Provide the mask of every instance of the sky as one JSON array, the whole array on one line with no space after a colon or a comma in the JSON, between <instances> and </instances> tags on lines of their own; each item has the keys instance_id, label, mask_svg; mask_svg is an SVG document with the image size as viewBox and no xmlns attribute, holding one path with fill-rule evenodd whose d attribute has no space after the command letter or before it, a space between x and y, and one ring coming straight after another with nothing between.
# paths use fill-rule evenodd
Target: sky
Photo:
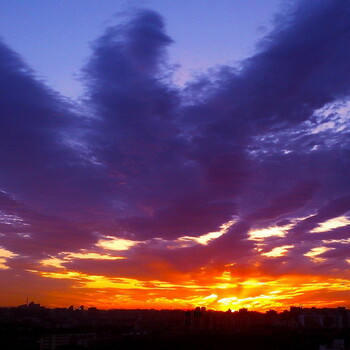
<instances>
[{"instance_id":1,"label":"sky","mask_svg":"<svg viewBox=\"0 0 350 350\"><path fill-rule=\"evenodd\" d=\"M349 123L350 63L350 3L346 0L323 0L265 1L211 1L195 2L160 0L138 1L3 1L0 5L0 257L1 306L23 305L27 297L48 307L80 305L108 308L187 308L202 306L217 310L248 308L252 310L285 309L293 305L325 307L350 306L350 162Z\"/></svg>"},{"instance_id":2,"label":"sky","mask_svg":"<svg viewBox=\"0 0 350 350\"><path fill-rule=\"evenodd\" d=\"M167 50L173 64L179 66L175 75L176 83L183 84L196 72L217 65L240 60L252 53L257 40L267 29L275 12L281 4L281 0L267 0L263 2L255 0L220 0L220 2L212 0L204 0L200 2L183 0L139 0L135 1L119 0L54 0L50 1L40 0L3 0L0 4L0 35L11 48L21 55L23 59L36 73L48 85L66 96L76 99L82 94L81 69L91 55L91 45L109 26L116 25L127 13L146 8L155 10L164 18L166 30L171 36L174 42Z\"/></svg>"}]
</instances>

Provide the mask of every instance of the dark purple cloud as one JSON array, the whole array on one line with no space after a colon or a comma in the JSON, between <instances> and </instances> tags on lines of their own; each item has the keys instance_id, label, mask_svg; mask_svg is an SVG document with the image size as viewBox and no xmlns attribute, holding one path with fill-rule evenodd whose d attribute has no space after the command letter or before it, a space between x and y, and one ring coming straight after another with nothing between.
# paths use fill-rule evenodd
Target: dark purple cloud
<instances>
[{"instance_id":1,"label":"dark purple cloud","mask_svg":"<svg viewBox=\"0 0 350 350\"><path fill-rule=\"evenodd\" d=\"M165 279L170 270L174 275L187 274L206 266L221 272L227 264L236 263L235 271L252 271L257 261L262 271L272 270L281 275L302 270L332 273L334 265L345 270L346 243L324 243L324 239L344 239L349 236L344 228L318 234L309 232L323 222L347 214L350 209L350 174L347 102L350 91L350 2L343 0L304 1L294 4L276 19L274 29L259 43L255 54L235 67L220 67L190 82L182 89L172 83L172 74L175 68L169 62L166 49L173 41L166 33L162 17L148 9L136 12L129 20L109 28L93 44L91 57L82 72L86 90L84 111L50 89L4 44L0 44L0 176L1 246L33 261L62 252L95 249L95 244L102 235L120 237L147 242L128 251L128 260L108 261L83 260L66 262L66 267L85 272L127 277L154 276ZM263 252L284 245L294 245L285 256L270 258L261 255L248 235L249 230L290 223L295 226L283 237L265 239ZM179 248L154 247L155 237L171 243L183 236L200 236L216 230L234 217L238 220L225 234L208 244ZM304 254L316 247L325 245L335 249L322 253L326 262L317 264ZM22 263L18 257L13 259L14 268Z\"/></svg>"}]
</instances>

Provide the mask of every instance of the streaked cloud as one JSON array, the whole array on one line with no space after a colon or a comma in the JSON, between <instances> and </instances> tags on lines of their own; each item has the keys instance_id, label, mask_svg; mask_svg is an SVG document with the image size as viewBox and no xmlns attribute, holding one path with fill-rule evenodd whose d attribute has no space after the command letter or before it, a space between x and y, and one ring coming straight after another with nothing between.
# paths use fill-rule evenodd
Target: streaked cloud
<instances>
[{"instance_id":1,"label":"streaked cloud","mask_svg":"<svg viewBox=\"0 0 350 350\"><path fill-rule=\"evenodd\" d=\"M231 220L226 223L225 223L220 226L220 230L215 232L210 232L205 234L198 237L194 237L188 236L178 238L175 242L180 242L180 244L183 242L196 242L200 244L206 245L210 243L213 240L220 237L224 234L228 232L229 229L233 226L236 221L237 220Z\"/></svg>"},{"instance_id":2,"label":"streaked cloud","mask_svg":"<svg viewBox=\"0 0 350 350\"><path fill-rule=\"evenodd\" d=\"M341 227L347 226L350 225L350 220L348 217L344 216L339 216L341 217L333 218L331 219L321 223L315 228L309 232L315 233L318 233L325 232Z\"/></svg>"},{"instance_id":3,"label":"streaked cloud","mask_svg":"<svg viewBox=\"0 0 350 350\"><path fill-rule=\"evenodd\" d=\"M319 256L326 252L335 248L328 247L322 246L323 247L319 247L313 248L308 252L303 255L306 256L310 258L313 262L317 263L324 262L326 259Z\"/></svg>"},{"instance_id":4,"label":"streaked cloud","mask_svg":"<svg viewBox=\"0 0 350 350\"><path fill-rule=\"evenodd\" d=\"M295 246L293 245L286 245L284 246L276 247L274 248L270 251L265 253L261 253L261 255L268 257L280 257L285 255L288 251L288 250L293 248Z\"/></svg>"},{"instance_id":5,"label":"streaked cloud","mask_svg":"<svg viewBox=\"0 0 350 350\"><path fill-rule=\"evenodd\" d=\"M132 247L137 245L143 242L138 241L135 241L119 238L111 236L103 236L105 237L99 239L96 245L98 247L103 248L107 250L112 250L119 251L128 250Z\"/></svg>"},{"instance_id":6,"label":"streaked cloud","mask_svg":"<svg viewBox=\"0 0 350 350\"><path fill-rule=\"evenodd\" d=\"M288 231L293 225L288 224L290 225L280 226L276 226L260 229L258 229L252 230L248 232L249 238L249 239L254 240L262 240L269 237L285 237Z\"/></svg>"},{"instance_id":7,"label":"streaked cloud","mask_svg":"<svg viewBox=\"0 0 350 350\"><path fill-rule=\"evenodd\" d=\"M0 245L0 270L3 269L7 269L9 268L6 263L7 261L7 259L12 258L17 256L18 255L8 250L3 248Z\"/></svg>"}]
</instances>

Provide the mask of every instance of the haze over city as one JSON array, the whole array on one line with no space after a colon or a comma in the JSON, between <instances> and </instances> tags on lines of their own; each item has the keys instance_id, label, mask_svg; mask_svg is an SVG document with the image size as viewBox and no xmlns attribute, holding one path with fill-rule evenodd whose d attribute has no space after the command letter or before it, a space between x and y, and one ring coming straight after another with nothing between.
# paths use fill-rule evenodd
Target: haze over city
<instances>
[{"instance_id":1,"label":"haze over city","mask_svg":"<svg viewBox=\"0 0 350 350\"><path fill-rule=\"evenodd\" d=\"M29 299L51 308L82 304L102 309L186 309L198 306L219 311L248 309L259 311L287 309L291 306L350 308L350 140L349 135L350 95L350 2L346 0L327 0L263 1L258 0L152 1L34 1L2 0L0 8L0 306L17 306Z\"/></svg>"}]
</instances>

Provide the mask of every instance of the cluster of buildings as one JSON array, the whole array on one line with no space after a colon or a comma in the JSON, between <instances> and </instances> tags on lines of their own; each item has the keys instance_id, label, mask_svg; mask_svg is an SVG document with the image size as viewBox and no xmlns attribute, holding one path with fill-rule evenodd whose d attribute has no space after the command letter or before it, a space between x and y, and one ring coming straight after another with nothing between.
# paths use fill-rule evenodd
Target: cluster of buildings
<instances>
[{"instance_id":1,"label":"cluster of buildings","mask_svg":"<svg viewBox=\"0 0 350 350\"><path fill-rule=\"evenodd\" d=\"M290 328L306 327L307 328L336 328L334 329L350 328L350 311L344 307L332 308L313 308L291 307L289 311L285 311L278 313L274 310L270 310L265 313L250 311L244 308L236 312L229 310L225 313L208 310L204 307L198 307L191 311L185 311L184 324L190 329L206 329L210 330L239 328L261 326L278 326Z\"/></svg>"},{"instance_id":2,"label":"cluster of buildings","mask_svg":"<svg viewBox=\"0 0 350 350\"><path fill-rule=\"evenodd\" d=\"M278 326L290 328L299 328L297 327L335 329L350 328L350 310L344 307L330 308L313 308L294 307L279 313L273 309L263 313L249 310L245 308L233 312L229 310L224 312L208 310L204 307L198 307L192 310L160 310L148 309L126 310L120 309L102 310L92 307L85 309L83 305L77 308L72 305L66 308L49 309L33 302L28 302L15 308L0 308L0 320L5 317L18 320L25 319L35 321L50 320L58 328L72 327L84 324L94 325L105 324L119 324L130 330L137 332L144 332L174 327L179 327L185 330L222 330L260 326Z\"/></svg>"},{"instance_id":3,"label":"cluster of buildings","mask_svg":"<svg viewBox=\"0 0 350 350\"><path fill-rule=\"evenodd\" d=\"M26 335L35 332L37 337L30 337L26 340L35 342L39 350L53 350L73 344L82 348L94 348L92 344L103 349L103 344L116 344L127 338L137 338L151 336L155 334L178 334L182 335L191 334L232 334L236 332L243 332L255 334L256 330L262 330L263 334L274 334L282 329L286 332L304 330L334 330L333 334L350 328L350 310L343 307L333 308L310 308L294 307L279 313L274 310L263 312L250 311L244 308L234 312L230 310L224 312L208 310L204 307L198 307L192 310L124 310L120 309L110 310L99 310L93 307L86 309L82 306L76 308L72 307L49 309L36 303L28 302L15 308L0 308L0 331L4 334L18 334ZM323 347L322 350L329 349L346 349L338 344L333 347ZM13 343L8 343L14 348Z\"/></svg>"}]
</instances>

